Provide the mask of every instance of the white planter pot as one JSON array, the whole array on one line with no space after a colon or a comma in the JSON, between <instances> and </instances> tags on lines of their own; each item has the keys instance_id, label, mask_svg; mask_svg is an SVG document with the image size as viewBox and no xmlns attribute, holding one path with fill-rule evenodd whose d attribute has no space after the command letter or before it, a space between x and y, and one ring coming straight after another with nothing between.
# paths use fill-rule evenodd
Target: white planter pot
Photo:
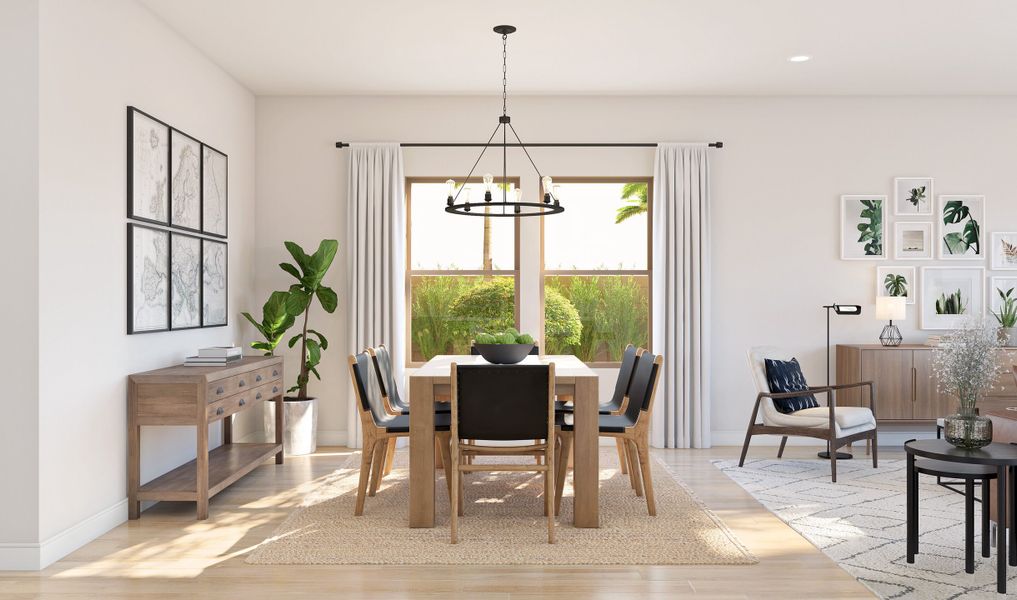
<instances>
[{"instance_id":1,"label":"white planter pot","mask_svg":"<svg viewBox=\"0 0 1017 600\"><path fill-rule=\"evenodd\" d=\"M287 399L283 401L284 411L283 446L284 454L288 456L295 456L311 454L316 451L317 439L317 426L318 414L316 398L309 398L305 400ZM265 429L270 439L275 439L275 402L268 402L264 413Z\"/></svg>"},{"instance_id":2,"label":"white planter pot","mask_svg":"<svg viewBox=\"0 0 1017 600\"><path fill-rule=\"evenodd\" d=\"M1008 347L1017 347L1017 328L1000 328L1000 340L1002 344Z\"/></svg>"}]
</instances>

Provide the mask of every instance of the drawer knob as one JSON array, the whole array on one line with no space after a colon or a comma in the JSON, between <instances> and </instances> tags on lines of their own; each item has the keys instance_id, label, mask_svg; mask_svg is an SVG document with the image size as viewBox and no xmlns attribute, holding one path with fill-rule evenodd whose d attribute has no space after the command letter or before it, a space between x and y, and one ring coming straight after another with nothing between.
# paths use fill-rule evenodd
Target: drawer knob
<instances>
[{"instance_id":1,"label":"drawer knob","mask_svg":"<svg viewBox=\"0 0 1017 600\"><path fill-rule=\"evenodd\" d=\"M262 399L262 393L260 392L258 392L255 397L256 400L258 400Z\"/></svg>"},{"instance_id":2,"label":"drawer knob","mask_svg":"<svg viewBox=\"0 0 1017 600\"><path fill-rule=\"evenodd\" d=\"M224 412L224 408L222 407L218 407L216 411L216 415L222 415Z\"/></svg>"},{"instance_id":3,"label":"drawer knob","mask_svg":"<svg viewBox=\"0 0 1017 600\"><path fill-rule=\"evenodd\" d=\"M239 406L244 406L246 403L246 399L240 399L239 402Z\"/></svg>"},{"instance_id":4,"label":"drawer knob","mask_svg":"<svg viewBox=\"0 0 1017 600\"><path fill-rule=\"evenodd\" d=\"M278 376L278 371L274 369L273 368L272 375L273 377Z\"/></svg>"},{"instance_id":5,"label":"drawer knob","mask_svg":"<svg viewBox=\"0 0 1017 600\"><path fill-rule=\"evenodd\" d=\"M244 380L240 380L238 383L238 387L243 387L246 385Z\"/></svg>"},{"instance_id":6,"label":"drawer knob","mask_svg":"<svg viewBox=\"0 0 1017 600\"><path fill-rule=\"evenodd\" d=\"M224 392L224 388L220 386L216 390L216 394L219 395L223 394Z\"/></svg>"},{"instance_id":7,"label":"drawer knob","mask_svg":"<svg viewBox=\"0 0 1017 600\"><path fill-rule=\"evenodd\" d=\"M272 389L273 393L277 393L278 391L278 387L274 386L273 387Z\"/></svg>"},{"instance_id":8,"label":"drawer knob","mask_svg":"<svg viewBox=\"0 0 1017 600\"><path fill-rule=\"evenodd\" d=\"M259 374L257 374L255 378L255 381L258 382L262 381L263 377Z\"/></svg>"}]
</instances>

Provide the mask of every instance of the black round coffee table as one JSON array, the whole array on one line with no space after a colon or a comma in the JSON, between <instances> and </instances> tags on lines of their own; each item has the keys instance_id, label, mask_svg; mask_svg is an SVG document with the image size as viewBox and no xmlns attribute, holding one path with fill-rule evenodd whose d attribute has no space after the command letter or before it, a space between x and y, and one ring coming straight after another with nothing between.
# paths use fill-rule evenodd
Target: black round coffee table
<instances>
[{"instance_id":1,"label":"black round coffee table","mask_svg":"<svg viewBox=\"0 0 1017 600\"><path fill-rule=\"evenodd\" d=\"M918 472L915 457L965 465L979 465L995 467L997 482L997 514L999 518L997 525L997 592L1006 593L1007 546L1005 533L1008 510L1012 513L1010 517L1011 523L1017 523L1017 503L1014 498L1014 483L1017 479L1015 472L1017 465L1017 445L994 443L977 450L967 450L956 447L944 440L939 439L911 440L904 445L907 456L907 563L913 563L918 550ZM1017 527L1010 526L1010 563L1017 567ZM962 468L957 473L967 470ZM1007 495L1011 498L1008 504Z\"/></svg>"}]
</instances>

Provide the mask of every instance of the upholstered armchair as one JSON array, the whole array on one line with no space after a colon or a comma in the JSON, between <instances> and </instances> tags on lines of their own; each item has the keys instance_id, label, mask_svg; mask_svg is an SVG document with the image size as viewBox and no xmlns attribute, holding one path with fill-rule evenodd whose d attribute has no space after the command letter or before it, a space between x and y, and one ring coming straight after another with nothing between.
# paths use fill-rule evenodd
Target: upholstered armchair
<instances>
[{"instance_id":1,"label":"upholstered armchair","mask_svg":"<svg viewBox=\"0 0 1017 600\"><path fill-rule=\"evenodd\" d=\"M865 440L870 441L873 467L877 467L877 428L875 418L875 390L872 381L830 386L815 387L784 393L771 392L766 367L766 359L790 361L794 358L791 353L772 346L752 347L748 352L749 365L757 395L740 457L739 466L743 466L752 435L782 435L777 458L781 458L789 436L813 437L827 441L829 445L832 482L837 481L836 460L836 450L854 441ZM827 396L827 405L801 409L788 413L779 411L773 400L800 397L806 394ZM836 395L839 390L859 387L868 389L869 407L836 406Z\"/></svg>"}]
</instances>

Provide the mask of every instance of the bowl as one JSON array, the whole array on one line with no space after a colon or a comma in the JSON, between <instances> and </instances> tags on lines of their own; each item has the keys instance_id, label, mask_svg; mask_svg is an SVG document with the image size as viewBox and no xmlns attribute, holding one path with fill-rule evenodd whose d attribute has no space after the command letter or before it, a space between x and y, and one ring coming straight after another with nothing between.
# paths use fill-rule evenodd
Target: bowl
<instances>
[{"instance_id":1,"label":"bowl","mask_svg":"<svg viewBox=\"0 0 1017 600\"><path fill-rule=\"evenodd\" d=\"M534 344L474 344L474 346L482 357L488 362L494 364L515 364L521 362L530 352L534 348Z\"/></svg>"}]
</instances>

